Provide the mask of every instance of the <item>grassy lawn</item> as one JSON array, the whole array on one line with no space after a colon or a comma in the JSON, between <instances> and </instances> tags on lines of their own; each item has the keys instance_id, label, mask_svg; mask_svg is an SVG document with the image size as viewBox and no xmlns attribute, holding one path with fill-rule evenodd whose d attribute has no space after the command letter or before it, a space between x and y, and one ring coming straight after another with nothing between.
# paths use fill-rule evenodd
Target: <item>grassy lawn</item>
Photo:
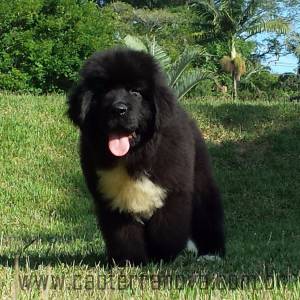
<instances>
[{"instance_id":1,"label":"grassy lawn","mask_svg":"<svg viewBox=\"0 0 300 300\"><path fill-rule=\"evenodd\" d=\"M226 219L227 251L226 260L219 262L209 262L197 261L191 254L183 253L173 263L157 265L151 264L142 268L107 268L103 242L97 229L90 198L81 173L77 148L78 133L71 125L65 116L64 98L60 96L19 96L0 93L0 299L17 299L99 299L139 298L176 299L300 299L300 105L295 103L237 102L210 100L189 101L184 104L198 122L205 135L213 161L215 173L223 195Z\"/></svg>"}]
</instances>

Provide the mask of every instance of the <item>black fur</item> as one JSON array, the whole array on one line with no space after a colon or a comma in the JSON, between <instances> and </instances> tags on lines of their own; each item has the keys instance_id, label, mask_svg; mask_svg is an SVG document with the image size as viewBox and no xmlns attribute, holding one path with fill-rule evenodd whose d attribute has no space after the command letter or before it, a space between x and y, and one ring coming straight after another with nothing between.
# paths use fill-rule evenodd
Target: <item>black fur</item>
<instances>
[{"instance_id":1,"label":"black fur","mask_svg":"<svg viewBox=\"0 0 300 300\"><path fill-rule=\"evenodd\" d=\"M124 49L118 49L105 52L97 53L87 60L80 73L80 80L69 96L68 101L68 116L80 128L81 136L80 148L82 169L89 189L94 199L98 222L106 244L109 260L121 264L127 261L138 264L160 259L168 260L174 258L186 245L188 238L192 238L198 248L199 254L217 254L221 256L225 254L223 223L223 210L219 193L212 176L208 154L201 134L194 122L187 115L178 103L172 92L167 86L160 69L151 56L145 53ZM111 209L109 202L99 191L97 170L112 168L121 161L124 163L129 174L134 178L138 178L140 174L146 174L152 181L168 191L163 207L156 210L150 219L144 221L144 225L130 214ZM111 154L107 145L108 133L119 132L137 132L127 156L119 158ZM114 115L114 108L121 101L128 109L125 116Z\"/></svg>"}]
</instances>

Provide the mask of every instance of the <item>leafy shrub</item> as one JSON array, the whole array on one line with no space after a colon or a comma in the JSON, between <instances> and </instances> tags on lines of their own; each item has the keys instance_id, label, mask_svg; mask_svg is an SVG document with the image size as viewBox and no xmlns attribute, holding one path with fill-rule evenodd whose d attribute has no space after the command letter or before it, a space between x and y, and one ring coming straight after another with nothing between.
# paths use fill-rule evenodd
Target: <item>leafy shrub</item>
<instances>
[{"instance_id":1,"label":"leafy shrub","mask_svg":"<svg viewBox=\"0 0 300 300\"><path fill-rule=\"evenodd\" d=\"M299 94L300 86L300 77L293 73L285 73L283 74L282 74L278 77L279 87L285 91L287 91L291 93L292 94L296 93Z\"/></svg>"},{"instance_id":2,"label":"leafy shrub","mask_svg":"<svg viewBox=\"0 0 300 300\"><path fill-rule=\"evenodd\" d=\"M166 51L173 60L177 58L182 53L186 47L195 45L195 41L192 35L193 30L192 25L192 21L195 17L192 11L187 6L177 7L179 8L170 7L162 9L136 8L122 1L108 1L112 3L106 6L114 10L124 25L121 30L123 39L126 35L141 36L146 36L151 39L155 37L155 38Z\"/></svg>"},{"instance_id":3,"label":"leafy shrub","mask_svg":"<svg viewBox=\"0 0 300 300\"><path fill-rule=\"evenodd\" d=\"M75 79L82 62L95 51L114 45L117 38L116 33L119 23L115 13L109 7L101 8L91 1L61 0L12 0L8 1L0 1L0 89L15 91L47 92L67 90Z\"/></svg>"}]
</instances>

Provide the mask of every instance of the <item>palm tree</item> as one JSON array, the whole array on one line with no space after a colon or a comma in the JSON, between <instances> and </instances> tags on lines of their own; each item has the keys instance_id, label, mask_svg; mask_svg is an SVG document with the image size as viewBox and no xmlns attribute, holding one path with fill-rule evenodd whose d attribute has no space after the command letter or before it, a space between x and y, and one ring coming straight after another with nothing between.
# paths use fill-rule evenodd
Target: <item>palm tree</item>
<instances>
[{"instance_id":1,"label":"palm tree","mask_svg":"<svg viewBox=\"0 0 300 300\"><path fill-rule=\"evenodd\" d=\"M151 39L153 40L146 39L143 41L139 38L135 36L128 35L124 38L124 42L127 47L140 51L144 51L152 55L159 63L162 68L165 72L167 76L169 86L172 88L177 96L178 100L180 100L190 91L195 87L203 80L208 78L213 79L210 72L199 69L190 69L191 64L195 58L199 55L205 55L205 52L203 50L195 49L186 49L179 57L176 61L172 63L170 57L166 52L157 42L155 38Z\"/></svg>"},{"instance_id":2,"label":"palm tree","mask_svg":"<svg viewBox=\"0 0 300 300\"><path fill-rule=\"evenodd\" d=\"M230 55L222 58L220 62L224 70L232 74L233 84L233 97L237 99L237 83L245 72L245 61L241 55L236 51L236 40L241 39L246 40L259 33L266 32L272 32L280 34L285 34L289 29L289 22L282 18L275 18L269 15L266 7L266 1L258 0L194 0L192 6L198 11L201 31L194 33L201 41L227 41Z\"/></svg>"}]
</instances>

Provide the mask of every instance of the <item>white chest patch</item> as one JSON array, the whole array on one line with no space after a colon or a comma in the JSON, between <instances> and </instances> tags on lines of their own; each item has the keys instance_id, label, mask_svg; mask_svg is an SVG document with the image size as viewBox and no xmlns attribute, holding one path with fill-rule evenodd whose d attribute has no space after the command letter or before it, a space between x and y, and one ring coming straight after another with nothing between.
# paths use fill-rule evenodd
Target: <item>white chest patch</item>
<instances>
[{"instance_id":1,"label":"white chest patch","mask_svg":"<svg viewBox=\"0 0 300 300\"><path fill-rule=\"evenodd\" d=\"M134 179L129 176L125 167L121 166L118 166L110 170L101 170L97 172L99 179L99 191L109 200L112 209L134 214L141 216L144 218L150 218L155 210L163 206L167 194L166 190L158 185L153 183L149 178L144 175L137 179Z\"/></svg>"}]
</instances>

